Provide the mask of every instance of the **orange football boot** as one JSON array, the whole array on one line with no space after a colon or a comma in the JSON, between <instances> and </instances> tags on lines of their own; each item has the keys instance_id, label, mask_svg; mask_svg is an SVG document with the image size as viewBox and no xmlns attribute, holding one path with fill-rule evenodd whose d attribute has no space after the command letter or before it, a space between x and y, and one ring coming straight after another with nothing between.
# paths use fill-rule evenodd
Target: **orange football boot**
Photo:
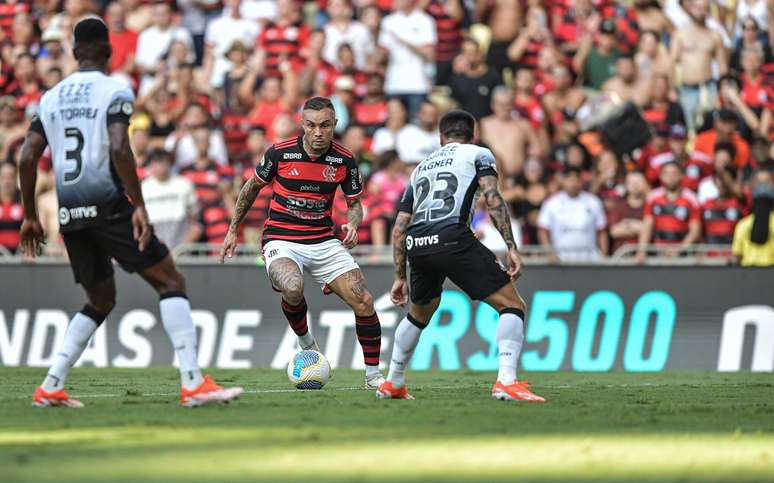
<instances>
[{"instance_id":1,"label":"orange football boot","mask_svg":"<svg viewBox=\"0 0 774 483\"><path fill-rule=\"evenodd\" d=\"M63 389L53 392L45 392L42 387L38 387L33 394L32 406L41 408L44 407L64 407L81 408L85 405L80 401L70 398L67 392Z\"/></svg>"},{"instance_id":2,"label":"orange football boot","mask_svg":"<svg viewBox=\"0 0 774 483\"><path fill-rule=\"evenodd\" d=\"M495 383L492 389L492 397L499 400L510 401L535 402L541 403L546 402L544 398L533 393L529 388L529 382L525 380L526 381L516 381L512 384L505 385L499 381Z\"/></svg>"},{"instance_id":3,"label":"orange football boot","mask_svg":"<svg viewBox=\"0 0 774 483\"><path fill-rule=\"evenodd\" d=\"M379 387L376 392L376 397L380 399L393 399L414 400L414 397L410 394L409 394L405 385L400 388L395 388L390 380L385 380Z\"/></svg>"},{"instance_id":4,"label":"orange football boot","mask_svg":"<svg viewBox=\"0 0 774 483\"><path fill-rule=\"evenodd\" d=\"M204 375L204 381L198 387L192 390L187 390L181 387L181 405L188 407L196 407L209 404L226 403L238 399L244 391L242 387L224 388L218 385L209 375Z\"/></svg>"}]
</instances>

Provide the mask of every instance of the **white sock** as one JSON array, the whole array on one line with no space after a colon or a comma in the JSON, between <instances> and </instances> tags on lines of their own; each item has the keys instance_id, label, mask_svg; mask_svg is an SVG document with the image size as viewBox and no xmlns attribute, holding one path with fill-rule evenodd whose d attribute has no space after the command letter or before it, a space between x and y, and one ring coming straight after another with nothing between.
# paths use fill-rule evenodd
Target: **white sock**
<instances>
[{"instance_id":1,"label":"white sock","mask_svg":"<svg viewBox=\"0 0 774 483\"><path fill-rule=\"evenodd\" d=\"M182 387L188 390L198 387L203 381L203 377L197 361L197 340L195 328L191 316L190 302L183 296L177 295L167 296L159 302L161 316L164 328L167 333L178 356Z\"/></svg>"},{"instance_id":2,"label":"white sock","mask_svg":"<svg viewBox=\"0 0 774 483\"><path fill-rule=\"evenodd\" d=\"M316 341L310 330L302 336L298 336L299 345L303 350L307 350L312 349L316 342Z\"/></svg>"},{"instance_id":3,"label":"white sock","mask_svg":"<svg viewBox=\"0 0 774 483\"><path fill-rule=\"evenodd\" d=\"M405 383L405 372L408 364L418 343L422 330L416 325L408 320L408 316L400 322L395 332L393 348L388 376L387 379L392 382L393 386L397 388L403 387Z\"/></svg>"},{"instance_id":4,"label":"white sock","mask_svg":"<svg viewBox=\"0 0 774 483\"><path fill-rule=\"evenodd\" d=\"M63 389L66 378L70 369L80 356L87 345L90 338L99 325L92 317L86 315L82 312L78 312L71 320L67 328L64 340L54 356L54 361L42 385L43 390L47 392L53 392Z\"/></svg>"},{"instance_id":5,"label":"white sock","mask_svg":"<svg viewBox=\"0 0 774 483\"><path fill-rule=\"evenodd\" d=\"M497 380L504 384L513 384L516 380L516 370L523 342L523 336L524 324L521 316L511 312L505 312L500 315L496 333L499 357L499 370Z\"/></svg>"}]
</instances>

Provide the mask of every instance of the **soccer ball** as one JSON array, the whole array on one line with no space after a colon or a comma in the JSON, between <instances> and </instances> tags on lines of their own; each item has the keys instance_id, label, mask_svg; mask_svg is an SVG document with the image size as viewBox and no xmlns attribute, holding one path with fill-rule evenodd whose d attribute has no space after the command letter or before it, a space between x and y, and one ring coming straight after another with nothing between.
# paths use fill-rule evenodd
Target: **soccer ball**
<instances>
[{"instance_id":1,"label":"soccer ball","mask_svg":"<svg viewBox=\"0 0 774 483\"><path fill-rule=\"evenodd\" d=\"M287 372L289 380L297 389L310 390L316 390L321 389L327 382L330 376L331 368L326 358L322 353L312 350L303 350L295 355L289 363Z\"/></svg>"}]
</instances>

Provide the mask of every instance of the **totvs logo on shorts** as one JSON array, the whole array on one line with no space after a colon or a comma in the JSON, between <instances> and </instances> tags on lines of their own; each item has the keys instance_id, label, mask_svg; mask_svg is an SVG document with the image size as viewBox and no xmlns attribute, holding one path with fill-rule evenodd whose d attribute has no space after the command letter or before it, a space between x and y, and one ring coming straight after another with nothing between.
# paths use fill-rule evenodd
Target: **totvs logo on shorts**
<instances>
[{"instance_id":1,"label":"totvs logo on shorts","mask_svg":"<svg viewBox=\"0 0 774 483\"><path fill-rule=\"evenodd\" d=\"M62 225L66 225L72 220L76 220L88 218L96 218L98 214L97 207L92 205L93 206L77 207L71 208L61 207L59 210L59 223Z\"/></svg>"},{"instance_id":2,"label":"totvs logo on shorts","mask_svg":"<svg viewBox=\"0 0 774 483\"><path fill-rule=\"evenodd\" d=\"M419 237L413 237L410 235L406 237L406 247L408 251L415 247L421 247L438 244L439 242L439 235L434 235Z\"/></svg>"}]
</instances>

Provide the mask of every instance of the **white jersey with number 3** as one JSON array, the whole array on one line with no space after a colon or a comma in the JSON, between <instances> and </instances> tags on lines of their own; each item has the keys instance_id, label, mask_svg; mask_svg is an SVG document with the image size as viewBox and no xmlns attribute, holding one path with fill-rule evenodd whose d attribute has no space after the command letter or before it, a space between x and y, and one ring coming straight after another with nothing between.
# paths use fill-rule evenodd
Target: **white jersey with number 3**
<instances>
[{"instance_id":1,"label":"white jersey with number 3","mask_svg":"<svg viewBox=\"0 0 774 483\"><path fill-rule=\"evenodd\" d=\"M399 210L412 213L412 219L407 231L406 247L409 254L427 253L463 246L476 240L470 229L471 210L478 188L479 178L487 175L496 176L495 159L490 150L473 144L449 143L432 153L419 164L411 175L410 182L399 204Z\"/></svg>"},{"instance_id":2,"label":"white jersey with number 3","mask_svg":"<svg viewBox=\"0 0 774 483\"><path fill-rule=\"evenodd\" d=\"M124 191L111 163L110 144L107 126L112 121L127 122L133 111L134 96L131 90L122 84L97 71L86 71L73 73L51 89L42 97L37 115L31 128L40 132L40 125L51 149L59 206L59 219L62 232L89 226L126 211L128 205Z\"/></svg>"}]
</instances>

